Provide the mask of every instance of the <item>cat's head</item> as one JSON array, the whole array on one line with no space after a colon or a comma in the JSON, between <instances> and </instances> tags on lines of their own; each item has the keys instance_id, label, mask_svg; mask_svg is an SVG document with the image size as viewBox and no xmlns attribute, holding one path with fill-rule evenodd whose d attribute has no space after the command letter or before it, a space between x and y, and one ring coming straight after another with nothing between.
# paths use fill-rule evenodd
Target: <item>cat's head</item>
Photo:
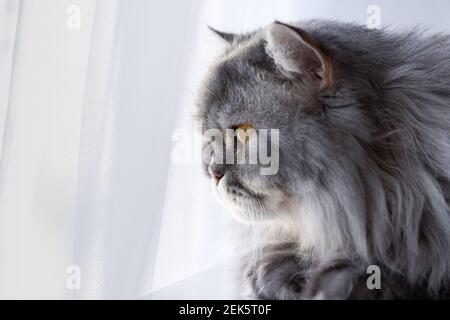
<instances>
[{"instance_id":1,"label":"cat's head","mask_svg":"<svg viewBox=\"0 0 450 320\"><path fill-rule=\"evenodd\" d=\"M278 22L274 23L265 28L251 34L237 35L219 33L228 43L227 49L212 67L204 81L198 101L198 115L203 133L208 132L204 145L204 164L220 199L239 219L248 221L261 220L283 215L291 210L293 203L297 203L302 196L314 191L317 184L323 183L332 168L345 159L336 160L335 154L347 147L340 142L360 119L356 110L343 111L337 119L331 110L337 104L342 104L342 100L336 99L336 82L333 58L325 47L302 29ZM257 148L268 147L260 152L268 157L269 161L261 162L259 156L256 164L249 161L249 152L252 139L260 142ZM235 150L235 158L241 153L247 156L245 163L230 162L225 156L227 150ZM216 134L223 133L223 138L210 138ZM267 132L267 143L260 137ZM261 169L268 168L274 169L264 173ZM250 132L247 137L242 138L245 131ZM347 150L350 158L353 150Z\"/></svg>"}]
</instances>

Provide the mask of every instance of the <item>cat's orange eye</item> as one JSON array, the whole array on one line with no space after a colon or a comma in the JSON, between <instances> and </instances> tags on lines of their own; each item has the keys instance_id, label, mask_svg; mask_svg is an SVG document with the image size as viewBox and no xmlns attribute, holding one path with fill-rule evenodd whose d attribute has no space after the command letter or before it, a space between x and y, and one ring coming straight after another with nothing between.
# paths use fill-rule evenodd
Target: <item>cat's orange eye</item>
<instances>
[{"instance_id":1,"label":"cat's orange eye","mask_svg":"<svg viewBox=\"0 0 450 320\"><path fill-rule=\"evenodd\" d=\"M250 124L246 123L242 124L241 124L235 127L237 138L243 143L245 143L249 141L251 136L254 131L254 127Z\"/></svg>"}]
</instances>

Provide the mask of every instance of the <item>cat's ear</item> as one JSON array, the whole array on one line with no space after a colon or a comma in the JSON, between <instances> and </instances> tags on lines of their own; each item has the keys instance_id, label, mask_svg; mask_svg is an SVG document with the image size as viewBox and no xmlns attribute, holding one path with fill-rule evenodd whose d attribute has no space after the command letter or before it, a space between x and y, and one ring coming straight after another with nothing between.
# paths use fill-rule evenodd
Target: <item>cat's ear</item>
<instances>
[{"instance_id":1,"label":"cat's ear","mask_svg":"<svg viewBox=\"0 0 450 320\"><path fill-rule=\"evenodd\" d=\"M232 43L233 41L237 36L236 34L228 33L219 31L215 29L210 26L208 26L208 28L222 39L226 41L228 43Z\"/></svg>"},{"instance_id":2,"label":"cat's ear","mask_svg":"<svg viewBox=\"0 0 450 320\"><path fill-rule=\"evenodd\" d=\"M276 65L286 74L292 77L301 76L302 74L311 73L313 77L317 78L320 88L325 89L330 87L333 81L333 70L331 60L322 50L317 42L304 31L302 29L276 21L269 26L267 30L266 39L267 43L266 48L268 55L272 57Z\"/></svg>"}]
</instances>

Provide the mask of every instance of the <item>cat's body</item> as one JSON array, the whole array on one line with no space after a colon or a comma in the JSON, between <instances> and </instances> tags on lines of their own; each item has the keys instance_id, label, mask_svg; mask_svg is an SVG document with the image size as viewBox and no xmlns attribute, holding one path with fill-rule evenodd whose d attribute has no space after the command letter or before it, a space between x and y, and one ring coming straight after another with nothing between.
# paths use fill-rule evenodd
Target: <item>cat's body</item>
<instances>
[{"instance_id":1,"label":"cat's body","mask_svg":"<svg viewBox=\"0 0 450 320\"><path fill-rule=\"evenodd\" d=\"M219 196L242 220L253 221L248 227L259 236L242 240L245 246L256 247L247 257L245 277L253 297L283 299L322 298L329 299L362 298L437 298L446 296L450 279L450 37L445 35L426 36L418 30L400 33L372 30L355 25L324 21L309 21L292 26L276 23L257 32L240 36L223 35L230 43L225 53L213 67L205 82L201 95L199 113L203 130L214 128L221 130L249 123L256 128L280 129L279 172L271 177L257 174L258 165L221 165L214 158L214 146L209 173L215 177ZM367 269L371 265L378 265L381 271L381 290L369 290L366 285Z\"/></svg>"}]
</instances>

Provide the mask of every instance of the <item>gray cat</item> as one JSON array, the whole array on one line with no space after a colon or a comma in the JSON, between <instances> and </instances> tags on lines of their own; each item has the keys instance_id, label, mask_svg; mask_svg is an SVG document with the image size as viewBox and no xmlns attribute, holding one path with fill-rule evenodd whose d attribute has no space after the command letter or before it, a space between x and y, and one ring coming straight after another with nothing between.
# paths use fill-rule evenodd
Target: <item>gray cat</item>
<instances>
[{"instance_id":1,"label":"gray cat","mask_svg":"<svg viewBox=\"0 0 450 320\"><path fill-rule=\"evenodd\" d=\"M441 34L431 35L420 29L395 34L386 30L370 30L358 25L315 20L289 25L277 22L255 32L239 35L216 32L228 42L227 49L211 68L203 84L198 101L198 115L203 132L209 129L275 129L279 130L279 170L274 175L262 175L259 170L262 164L236 164L223 161L223 153L216 152L221 148L236 150L238 144L246 144L248 139L211 139L205 142L207 160L206 169L213 181L220 200L247 226L248 236L242 238L242 246L250 249L244 260L243 286L249 297L264 299L379 299L446 298L450 281L450 36ZM371 265L380 266L381 287L369 289L367 269Z\"/></svg>"}]
</instances>

